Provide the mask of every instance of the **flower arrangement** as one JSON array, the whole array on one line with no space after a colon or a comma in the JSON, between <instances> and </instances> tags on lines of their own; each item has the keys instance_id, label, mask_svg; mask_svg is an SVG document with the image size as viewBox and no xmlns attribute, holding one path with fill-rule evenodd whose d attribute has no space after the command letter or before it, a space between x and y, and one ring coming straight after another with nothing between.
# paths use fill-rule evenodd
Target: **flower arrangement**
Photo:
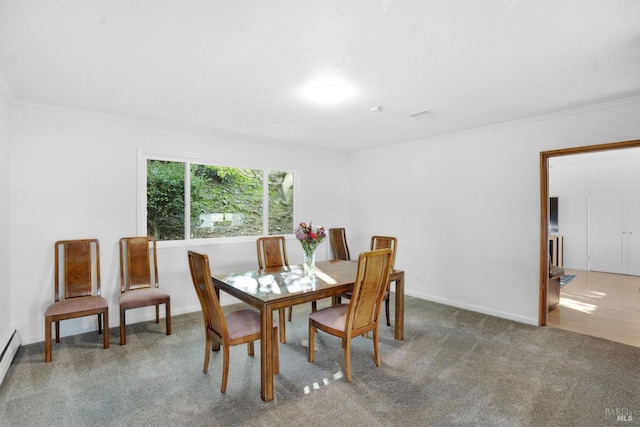
<instances>
[{"instance_id":1,"label":"flower arrangement","mask_svg":"<svg viewBox=\"0 0 640 427\"><path fill-rule=\"evenodd\" d=\"M308 224L304 222L301 222L298 227L295 231L296 238L300 241L305 251L307 248L315 250L318 244L325 240L326 236L326 231L324 227L320 226L314 226L311 222Z\"/></svg>"},{"instance_id":2,"label":"flower arrangement","mask_svg":"<svg viewBox=\"0 0 640 427\"><path fill-rule=\"evenodd\" d=\"M304 254L304 260L303 264L305 276L309 277L312 276L315 270L315 257L317 245L324 241L326 238L326 232L324 227L320 226L315 226L310 223L301 222L295 231L296 238L299 240L302 246Z\"/></svg>"}]
</instances>

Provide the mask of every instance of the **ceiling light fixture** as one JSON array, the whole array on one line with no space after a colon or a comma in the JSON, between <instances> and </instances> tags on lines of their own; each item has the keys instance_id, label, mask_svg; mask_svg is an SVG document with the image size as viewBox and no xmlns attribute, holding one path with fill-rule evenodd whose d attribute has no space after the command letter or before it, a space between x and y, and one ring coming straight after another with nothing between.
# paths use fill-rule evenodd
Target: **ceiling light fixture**
<instances>
[{"instance_id":1,"label":"ceiling light fixture","mask_svg":"<svg viewBox=\"0 0 640 427\"><path fill-rule=\"evenodd\" d=\"M431 110L426 109L426 110L419 111L409 114L410 117L420 120L428 117L432 117L435 116L435 112Z\"/></svg>"},{"instance_id":2,"label":"ceiling light fixture","mask_svg":"<svg viewBox=\"0 0 640 427\"><path fill-rule=\"evenodd\" d=\"M350 91L343 87L334 85L316 85L308 87L305 91L305 95L314 102L322 104L331 104L340 102L346 98L350 93Z\"/></svg>"}]
</instances>

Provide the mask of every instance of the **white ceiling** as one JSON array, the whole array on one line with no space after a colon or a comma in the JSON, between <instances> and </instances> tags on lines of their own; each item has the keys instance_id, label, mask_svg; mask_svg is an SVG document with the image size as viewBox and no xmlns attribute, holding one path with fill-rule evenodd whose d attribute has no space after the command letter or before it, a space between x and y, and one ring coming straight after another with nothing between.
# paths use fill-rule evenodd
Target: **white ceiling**
<instances>
[{"instance_id":1,"label":"white ceiling","mask_svg":"<svg viewBox=\"0 0 640 427\"><path fill-rule=\"evenodd\" d=\"M244 138L353 151L393 144L640 95L640 0L629 0L108 0L0 0L0 74L18 102L33 102L148 120ZM319 105L306 100L301 93L304 86L321 79L338 79L354 90L352 96L339 105ZM437 114L418 121L408 115L427 108ZM371 112L373 106L382 106L382 112Z\"/></svg>"}]
</instances>

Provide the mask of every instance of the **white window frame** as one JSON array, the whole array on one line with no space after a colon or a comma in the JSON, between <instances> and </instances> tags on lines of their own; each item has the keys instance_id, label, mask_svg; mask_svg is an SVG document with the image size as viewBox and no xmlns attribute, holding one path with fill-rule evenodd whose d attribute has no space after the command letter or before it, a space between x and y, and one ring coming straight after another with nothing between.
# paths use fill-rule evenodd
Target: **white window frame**
<instances>
[{"instance_id":1,"label":"white window frame","mask_svg":"<svg viewBox=\"0 0 640 427\"><path fill-rule=\"evenodd\" d=\"M158 241L158 247L169 247L213 245L225 245L238 243L255 242L256 238L268 235L269 203L268 180L270 171L289 171L293 173L294 186L293 193L293 227L296 227L298 192L298 174L297 170L286 168L228 164L220 161L214 161L204 156L193 154L171 155L148 152L137 150L137 205L136 214L137 222L136 227L137 235L147 236L147 160L155 160L185 163L185 209L190 206L190 196L189 185L191 164L201 164L217 166L263 170L263 217L262 236L246 236L211 238L198 238L194 239L190 237L190 215L186 215L184 235L187 239ZM291 232L283 235L288 238L295 237L292 229Z\"/></svg>"}]
</instances>

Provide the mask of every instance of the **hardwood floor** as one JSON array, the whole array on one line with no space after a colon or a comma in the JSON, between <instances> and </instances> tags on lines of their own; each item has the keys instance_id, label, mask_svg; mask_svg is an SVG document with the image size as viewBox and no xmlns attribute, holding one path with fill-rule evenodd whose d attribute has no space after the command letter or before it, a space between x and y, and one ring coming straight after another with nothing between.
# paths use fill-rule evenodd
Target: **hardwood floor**
<instances>
[{"instance_id":1,"label":"hardwood floor","mask_svg":"<svg viewBox=\"0 0 640 427\"><path fill-rule=\"evenodd\" d=\"M573 274L577 276L561 289L560 302L557 307L549 312L548 325L554 327L630 345L640 347L640 277L578 270L565 269L565 274Z\"/></svg>"}]
</instances>

